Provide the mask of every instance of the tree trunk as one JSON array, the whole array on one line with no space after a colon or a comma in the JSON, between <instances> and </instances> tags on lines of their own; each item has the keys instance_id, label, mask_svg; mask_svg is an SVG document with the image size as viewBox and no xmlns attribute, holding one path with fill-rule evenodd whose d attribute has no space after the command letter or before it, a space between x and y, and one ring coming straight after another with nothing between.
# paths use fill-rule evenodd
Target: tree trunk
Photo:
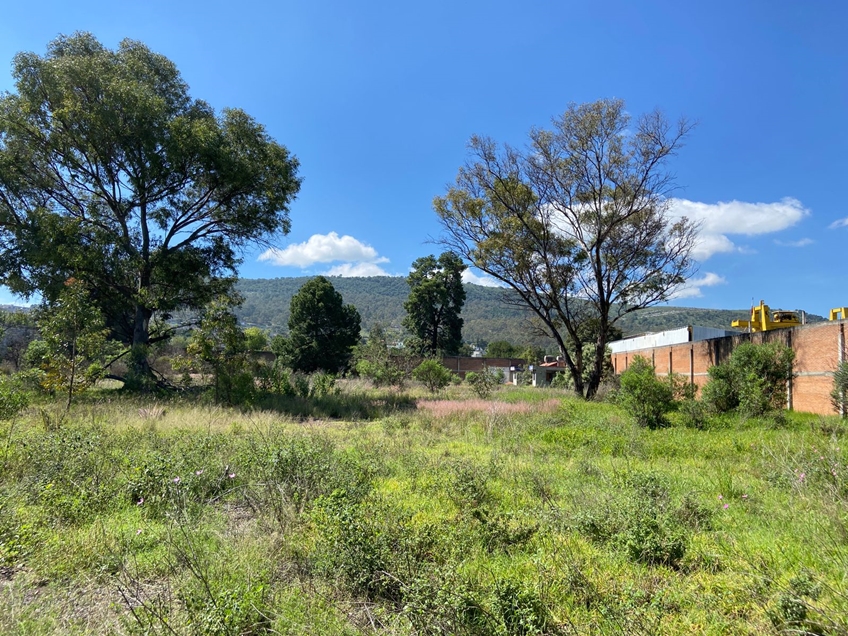
<instances>
[{"instance_id":1,"label":"tree trunk","mask_svg":"<svg viewBox=\"0 0 848 636\"><path fill-rule=\"evenodd\" d=\"M153 311L137 303L134 321L133 338L130 356L130 367L127 380L130 388L138 390L149 390L152 386L155 379L148 360L148 350L150 335L148 330Z\"/></svg>"}]
</instances>

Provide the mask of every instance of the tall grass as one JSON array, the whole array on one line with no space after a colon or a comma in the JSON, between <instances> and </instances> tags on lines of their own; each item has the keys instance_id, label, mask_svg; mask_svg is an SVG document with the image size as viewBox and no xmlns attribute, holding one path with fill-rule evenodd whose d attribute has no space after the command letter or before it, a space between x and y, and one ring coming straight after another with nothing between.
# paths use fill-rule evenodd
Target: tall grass
<instances>
[{"instance_id":1,"label":"tall grass","mask_svg":"<svg viewBox=\"0 0 848 636\"><path fill-rule=\"evenodd\" d=\"M33 406L16 421L0 423L4 451L0 473L0 634L506 634L848 633L848 451L842 420L790 414L782 424L724 416L699 429L676 425L658 431L639 427L618 406L582 402L551 390L501 389L492 400L473 400L465 387L452 387L442 400L350 387L331 403L271 404L240 411L182 400L150 401L102 396L82 403L62 418L45 404Z\"/></svg>"}]
</instances>

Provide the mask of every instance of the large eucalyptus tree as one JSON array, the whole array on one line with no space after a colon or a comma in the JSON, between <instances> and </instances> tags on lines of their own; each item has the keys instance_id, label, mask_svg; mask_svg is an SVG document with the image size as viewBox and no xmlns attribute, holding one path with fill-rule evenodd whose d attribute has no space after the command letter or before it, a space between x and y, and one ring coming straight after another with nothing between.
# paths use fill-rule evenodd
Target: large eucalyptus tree
<instances>
[{"instance_id":1,"label":"large eucalyptus tree","mask_svg":"<svg viewBox=\"0 0 848 636\"><path fill-rule=\"evenodd\" d=\"M60 36L48 45L46 56L21 52L14 59L15 92L0 95L0 283L25 296L40 294L48 303L57 297L69 277L84 281L108 321L112 336L133 349L133 368L140 377L148 376L147 345L169 335L164 320L177 310L198 308L231 288L243 248L289 230L289 207L300 187L297 160L259 124L240 109L227 109L218 114L204 101L193 99L175 64L137 41L123 40L116 50L109 50L88 33Z\"/></svg>"}]
</instances>

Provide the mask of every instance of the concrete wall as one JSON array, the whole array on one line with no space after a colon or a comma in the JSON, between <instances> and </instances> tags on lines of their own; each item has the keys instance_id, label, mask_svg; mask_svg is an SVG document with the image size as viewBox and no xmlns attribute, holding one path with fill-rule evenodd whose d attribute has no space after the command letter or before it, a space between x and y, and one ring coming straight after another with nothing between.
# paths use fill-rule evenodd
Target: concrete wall
<instances>
[{"instance_id":1,"label":"concrete wall","mask_svg":"<svg viewBox=\"0 0 848 636\"><path fill-rule=\"evenodd\" d=\"M795 351L795 377L791 384L787 405L794 410L822 414L835 414L830 398L834 371L841 360L848 359L846 344L847 320L819 323L761 333L746 333L708 340L615 353L611 356L615 373L622 373L637 354L652 360L658 375L678 372L700 387L706 384L708 367L723 362L738 345L748 341L757 344L775 341L782 342Z\"/></svg>"}]
</instances>

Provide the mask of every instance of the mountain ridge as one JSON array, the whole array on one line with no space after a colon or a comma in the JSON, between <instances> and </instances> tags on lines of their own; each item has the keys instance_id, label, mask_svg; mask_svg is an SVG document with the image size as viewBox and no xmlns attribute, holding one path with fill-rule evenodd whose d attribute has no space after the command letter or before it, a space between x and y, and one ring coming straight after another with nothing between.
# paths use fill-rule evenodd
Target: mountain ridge
<instances>
[{"instance_id":1,"label":"mountain ridge","mask_svg":"<svg viewBox=\"0 0 848 636\"><path fill-rule=\"evenodd\" d=\"M531 344L548 347L553 344L552 339L535 334L528 320L531 312L503 303L505 289L486 287L470 283L465 286L467 297L462 316L464 320L463 337L466 342L483 344L496 340L506 340L516 344ZM410 292L405 277L381 277L328 277L346 302L356 306L362 318L363 334L378 323L400 332L404 315L403 304ZM257 326L274 333L286 333L291 296L312 276L262 279L240 279L236 288L246 300L237 313L242 323L249 326ZM617 323L626 336L693 325L729 329L731 320L748 318L751 309L709 309L660 305L633 312L622 317ZM811 322L825 320L821 316L808 315Z\"/></svg>"}]
</instances>

